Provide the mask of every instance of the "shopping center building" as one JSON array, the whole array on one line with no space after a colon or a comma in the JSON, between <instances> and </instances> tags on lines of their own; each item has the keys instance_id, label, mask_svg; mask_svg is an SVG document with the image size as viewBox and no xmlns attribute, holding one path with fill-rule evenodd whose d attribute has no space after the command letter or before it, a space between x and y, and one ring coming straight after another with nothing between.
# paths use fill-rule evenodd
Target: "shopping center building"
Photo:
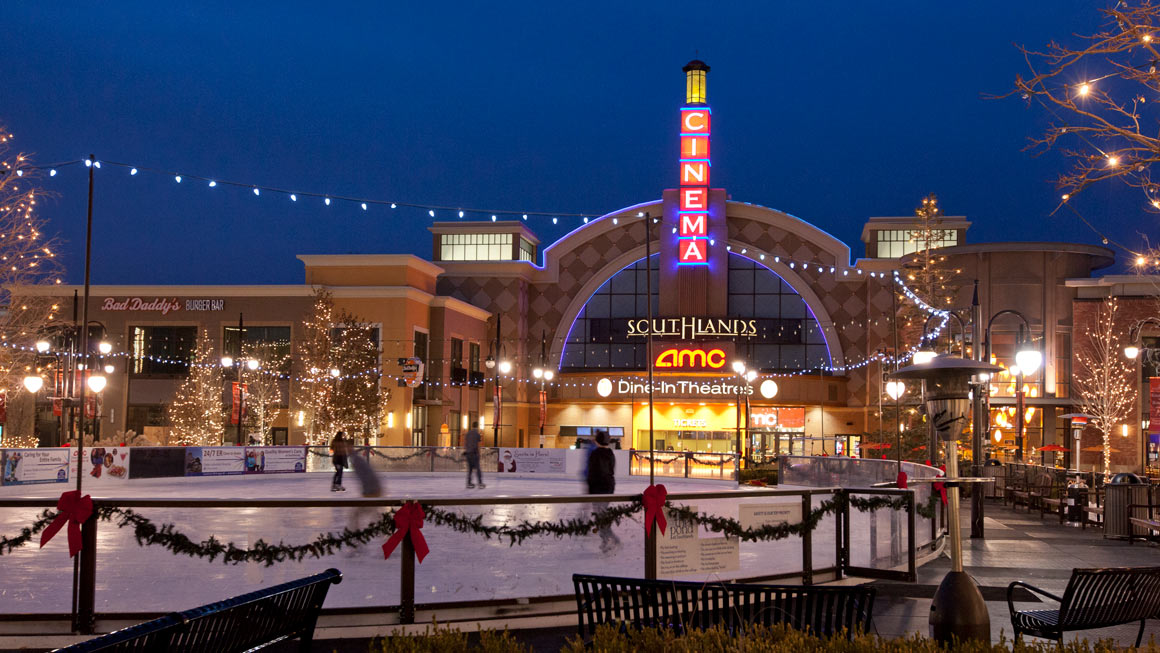
<instances>
[{"instance_id":1,"label":"shopping center building","mask_svg":"<svg viewBox=\"0 0 1160 653\"><path fill-rule=\"evenodd\" d=\"M89 312L112 344L114 372L100 400L101 433L165 433L164 410L188 369L188 357L199 329L207 329L224 354L236 355L238 341L282 343L292 360L284 370L284 407L275 421L274 443L302 443L307 430L294 389L295 345L319 287L332 292L336 309L345 309L380 329L383 385L393 391L374 441L383 445L436 445L455 441L469 422L482 421L486 445L563 447L604 428L622 448L648 449L650 429L657 450L735 452L740 440L748 453L858 454L865 434L894 428L882 421L883 379L893 359L914 349L922 329L900 328L897 317L909 309L904 266L914 252L914 218L868 218L858 251L806 220L766 207L732 199L712 173L712 115L704 92L709 67L695 60L685 67L687 93L672 132L681 145L674 189L590 221L546 247L524 221L434 222L431 261L407 254L301 256L305 279L300 286L92 286ZM1071 385L1077 309L1103 291L1137 292L1104 284L1094 273L1115 263L1109 249L1077 243L969 243L969 223L964 217L947 217L938 244L962 285L955 306L969 306L975 279L984 319L1011 308L1025 316L1044 365L1025 380L1024 455L1067 439L1065 414L1078 411ZM999 449L1018 445L1007 423L1016 404L1015 380L999 376L991 389ZM1124 468L1139 468L1144 455L1147 406L1143 402L1113 462ZM1002 317L993 323L992 354L998 363L1011 366L1020 321ZM43 444L61 443L51 400L41 395L38 424ZM422 359L422 377L414 387L402 383L404 358ZM76 287L24 288L24 295L48 294L70 302ZM948 323L940 341L959 333ZM916 403L913 391L901 401Z\"/></svg>"}]
</instances>

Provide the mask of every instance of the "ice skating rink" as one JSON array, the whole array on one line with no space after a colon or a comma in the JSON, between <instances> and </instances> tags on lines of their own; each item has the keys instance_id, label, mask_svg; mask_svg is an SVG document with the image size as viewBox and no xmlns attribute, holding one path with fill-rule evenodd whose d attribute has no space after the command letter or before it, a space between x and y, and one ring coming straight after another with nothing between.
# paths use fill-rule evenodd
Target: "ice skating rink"
<instances>
[{"instance_id":1,"label":"ice skating rink","mask_svg":"<svg viewBox=\"0 0 1160 653\"><path fill-rule=\"evenodd\" d=\"M101 521L98 538L96 603L98 612L156 612L186 609L334 567L344 572L343 582L330 590L326 607L373 607L399 604L399 553L384 561L379 541L350 552L267 567L253 563L231 565L175 555L157 547L140 547L129 530ZM622 544L608 555L601 552L597 534L571 538L539 537L514 545L427 524L422 530L432 551L422 564L416 564L416 601L423 604L572 594L572 573L642 577L644 560L642 513L614 528ZM247 548L259 539L297 545L314 539L319 533L340 531L346 526L365 526L379 514L376 509L325 506L327 500L360 497L357 479L348 474L345 493L331 493L329 473L309 473L259 477L212 477L145 480L85 487L93 497L208 498L285 498L318 499L324 505L310 508L134 509L158 524L169 522L196 541L212 536ZM444 507L468 515L482 514L489 525L528 520L551 520L591 514L594 503L536 504L536 497L585 496L579 480L485 477L486 489L467 490L460 474L382 474L387 497L415 499L505 497L526 498L515 505ZM33 543L0 558L0 613L60 613L70 611L71 566L64 531L42 550ZM802 540L793 537L777 542L741 543L739 571L681 576L685 580L757 577L801 570ZM700 511L738 518L740 503L802 503L798 497L746 497L751 492L740 488L736 498L682 501ZM814 568L831 567L835 558L834 519L828 515L813 534L812 551ZM0 533L11 536L35 519L42 509L0 508ZM48 484L0 487L0 498L55 497L72 485ZM730 484L658 477L671 493L722 492L736 487ZM619 479L617 494L639 493L647 486L648 478ZM870 541L869 515L854 518L854 538ZM875 531L878 538L891 531L889 514L878 514ZM850 554L868 564L867 546L853 546ZM815 508L827 497L815 496ZM720 537L704 531L701 537Z\"/></svg>"}]
</instances>

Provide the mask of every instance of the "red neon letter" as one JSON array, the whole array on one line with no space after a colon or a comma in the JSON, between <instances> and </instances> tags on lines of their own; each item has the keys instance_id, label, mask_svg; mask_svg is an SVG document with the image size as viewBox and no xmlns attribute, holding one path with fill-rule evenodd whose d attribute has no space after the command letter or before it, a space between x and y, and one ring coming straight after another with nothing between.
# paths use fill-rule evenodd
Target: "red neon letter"
<instances>
[{"instance_id":1,"label":"red neon letter","mask_svg":"<svg viewBox=\"0 0 1160 653\"><path fill-rule=\"evenodd\" d=\"M702 238L707 237L707 218L706 214L680 214L680 221L679 236L685 238L693 237Z\"/></svg>"},{"instance_id":2,"label":"red neon letter","mask_svg":"<svg viewBox=\"0 0 1160 653\"><path fill-rule=\"evenodd\" d=\"M703 211L707 209L706 201L707 189L698 187L680 188L680 194L679 211Z\"/></svg>"},{"instance_id":3,"label":"red neon letter","mask_svg":"<svg viewBox=\"0 0 1160 653\"><path fill-rule=\"evenodd\" d=\"M702 263L707 263L706 250L706 245L707 241L699 239L680 240L679 251L679 264Z\"/></svg>"},{"instance_id":4,"label":"red neon letter","mask_svg":"<svg viewBox=\"0 0 1160 653\"><path fill-rule=\"evenodd\" d=\"M704 110L687 110L682 112L682 133L709 133L710 129L710 117L708 111Z\"/></svg>"},{"instance_id":5,"label":"red neon letter","mask_svg":"<svg viewBox=\"0 0 1160 653\"><path fill-rule=\"evenodd\" d=\"M681 185L709 185L709 166L707 162L700 161L698 162L685 162L681 163Z\"/></svg>"},{"instance_id":6,"label":"red neon letter","mask_svg":"<svg viewBox=\"0 0 1160 653\"><path fill-rule=\"evenodd\" d=\"M681 136L681 159L710 159L709 139L705 136Z\"/></svg>"}]
</instances>

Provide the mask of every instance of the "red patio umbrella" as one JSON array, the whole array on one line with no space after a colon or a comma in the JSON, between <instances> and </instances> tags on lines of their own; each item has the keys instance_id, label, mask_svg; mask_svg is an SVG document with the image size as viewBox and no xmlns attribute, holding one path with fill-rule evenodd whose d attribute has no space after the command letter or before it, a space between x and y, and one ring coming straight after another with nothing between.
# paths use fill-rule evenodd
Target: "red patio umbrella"
<instances>
[{"instance_id":1,"label":"red patio umbrella","mask_svg":"<svg viewBox=\"0 0 1160 653\"><path fill-rule=\"evenodd\" d=\"M891 448L892 445L890 443L880 442L878 443L863 443L859 446L863 449L869 450L886 449Z\"/></svg>"},{"instance_id":2,"label":"red patio umbrella","mask_svg":"<svg viewBox=\"0 0 1160 653\"><path fill-rule=\"evenodd\" d=\"M1040 452L1064 452L1068 451L1067 447L1061 445L1055 444L1050 444L1045 446L1044 446L1039 449Z\"/></svg>"}]
</instances>

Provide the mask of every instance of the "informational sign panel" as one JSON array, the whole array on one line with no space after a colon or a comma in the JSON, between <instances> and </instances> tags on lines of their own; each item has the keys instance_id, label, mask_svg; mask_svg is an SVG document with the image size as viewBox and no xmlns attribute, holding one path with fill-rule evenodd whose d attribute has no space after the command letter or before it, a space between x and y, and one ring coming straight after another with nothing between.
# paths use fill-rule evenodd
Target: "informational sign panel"
<instances>
[{"instance_id":1,"label":"informational sign panel","mask_svg":"<svg viewBox=\"0 0 1160 653\"><path fill-rule=\"evenodd\" d=\"M743 528L750 529L760 528L764 526L776 526L784 524L798 524L802 518L802 505L800 501L765 504L740 504L739 509L739 522Z\"/></svg>"},{"instance_id":2,"label":"informational sign panel","mask_svg":"<svg viewBox=\"0 0 1160 653\"><path fill-rule=\"evenodd\" d=\"M81 472L85 474L84 482L113 483L123 483L128 481L131 455L130 447L108 447L99 445L87 447L83 451L84 459ZM71 472L76 473L76 458L79 450L70 446Z\"/></svg>"},{"instance_id":3,"label":"informational sign panel","mask_svg":"<svg viewBox=\"0 0 1160 653\"><path fill-rule=\"evenodd\" d=\"M566 472L566 449L516 448L504 448L499 451L498 473L543 473L562 474Z\"/></svg>"},{"instance_id":4,"label":"informational sign panel","mask_svg":"<svg viewBox=\"0 0 1160 653\"><path fill-rule=\"evenodd\" d=\"M658 531L657 554L658 576L675 576L705 573L739 570L739 542L736 538L724 537L702 537L701 529L695 522L678 519L673 512L665 508L667 523L666 533L662 534ZM696 511L697 506L688 506L689 509Z\"/></svg>"},{"instance_id":5,"label":"informational sign panel","mask_svg":"<svg viewBox=\"0 0 1160 653\"><path fill-rule=\"evenodd\" d=\"M185 476L193 476L228 475L244 473L244 447L185 447Z\"/></svg>"},{"instance_id":6,"label":"informational sign panel","mask_svg":"<svg viewBox=\"0 0 1160 653\"><path fill-rule=\"evenodd\" d=\"M244 447L244 473L251 474L292 473L305 472L306 466L306 446L280 446L278 447Z\"/></svg>"},{"instance_id":7,"label":"informational sign panel","mask_svg":"<svg viewBox=\"0 0 1160 653\"><path fill-rule=\"evenodd\" d=\"M64 483L69 481L70 456L74 455L69 448L41 448L39 449L7 449L0 451L0 484L5 486L46 483Z\"/></svg>"}]
</instances>

